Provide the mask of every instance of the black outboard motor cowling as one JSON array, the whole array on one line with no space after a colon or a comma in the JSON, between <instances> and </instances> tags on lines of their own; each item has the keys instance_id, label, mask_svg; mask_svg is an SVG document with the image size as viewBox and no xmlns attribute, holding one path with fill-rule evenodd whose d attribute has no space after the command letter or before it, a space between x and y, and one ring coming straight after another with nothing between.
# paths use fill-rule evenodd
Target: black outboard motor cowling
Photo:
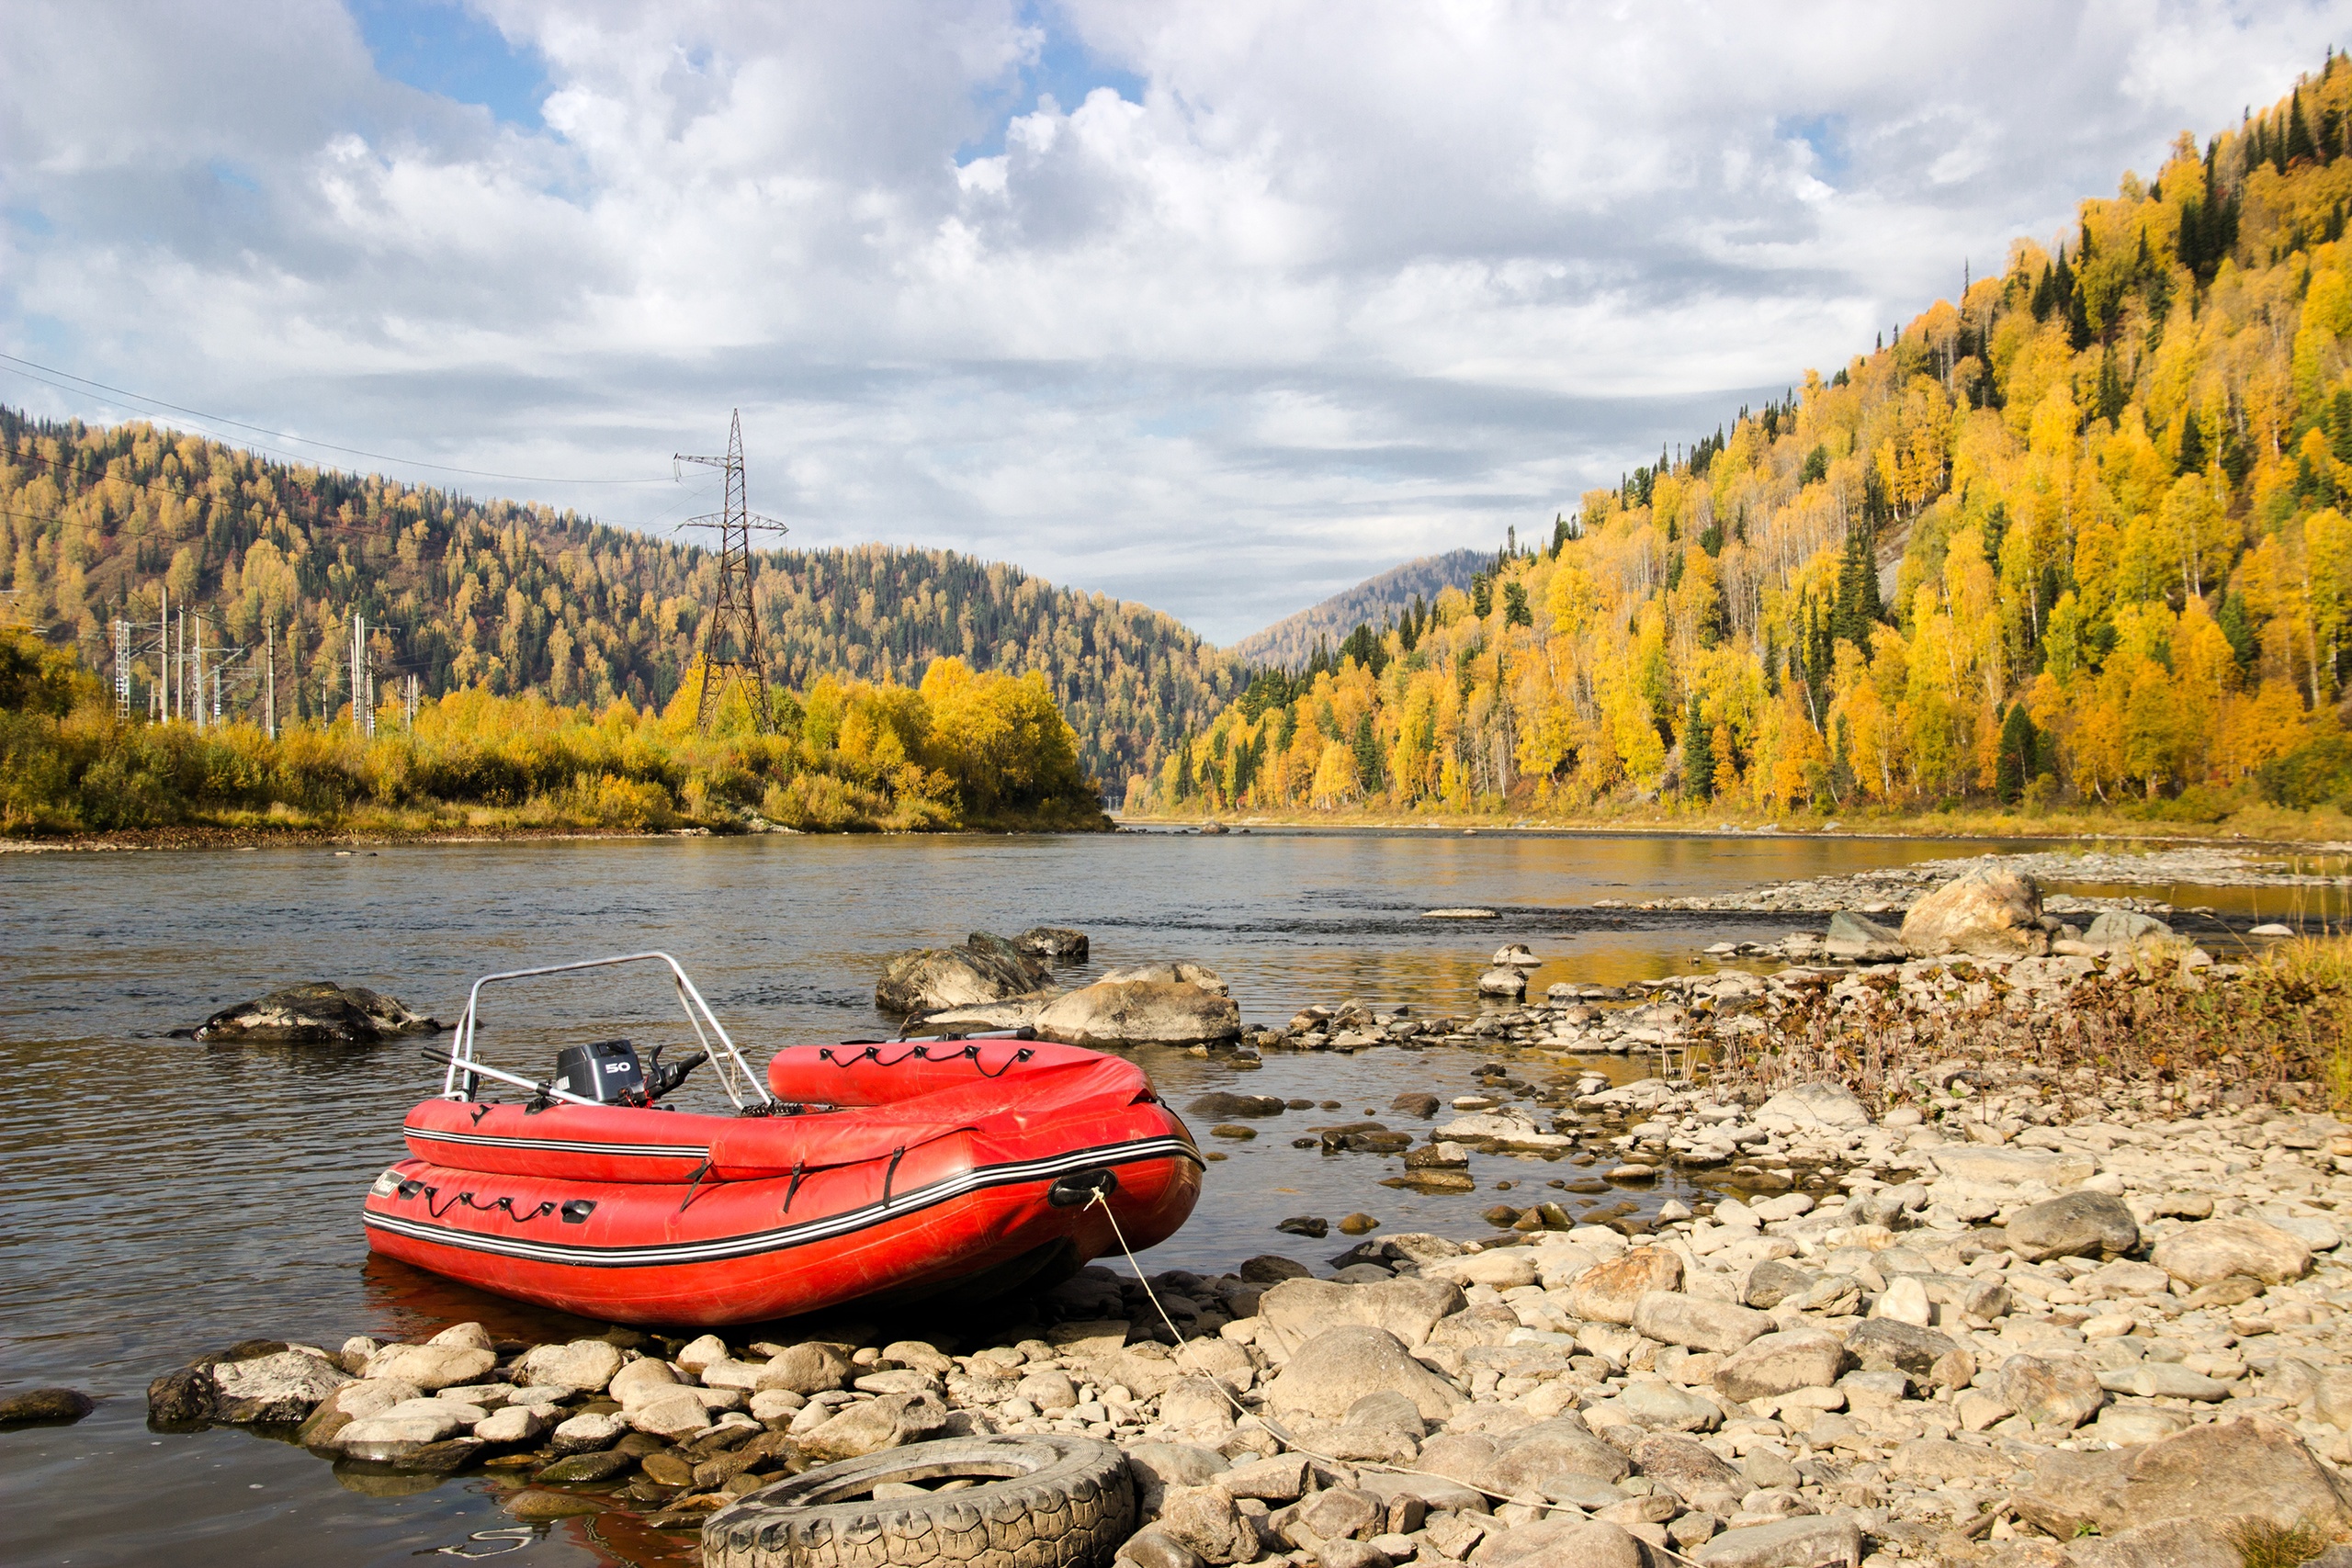
<instances>
[{"instance_id":1,"label":"black outboard motor cowling","mask_svg":"<svg viewBox=\"0 0 2352 1568\"><path fill-rule=\"evenodd\" d=\"M559 1052L554 1089L602 1103L643 1102L645 1099L645 1073L633 1043L626 1038L562 1047Z\"/></svg>"}]
</instances>

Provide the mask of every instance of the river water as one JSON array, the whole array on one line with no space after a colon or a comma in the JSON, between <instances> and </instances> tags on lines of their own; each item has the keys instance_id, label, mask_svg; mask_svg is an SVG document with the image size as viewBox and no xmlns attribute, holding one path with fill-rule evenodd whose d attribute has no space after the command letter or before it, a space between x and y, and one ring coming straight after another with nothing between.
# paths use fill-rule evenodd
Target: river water
<instances>
[{"instance_id":1,"label":"river water","mask_svg":"<svg viewBox=\"0 0 2352 1568\"><path fill-rule=\"evenodd\" d=\"M1545 959L1532 991L1561 979L1615 984L1684 968L1708 942L1791 930L1788 917L1603 912L1593 902L1693 895L1965 852L1951 843L1860 839L1133 833L1038 839L773 837L418 845L338 855L327 848L0 856L0 1059L18 1109L0 1125L0 1391L72 1384L102 1401L79 1425L0 1432L0 1563L389 1566L460 1546L508 1522L482 1478L461 1476L402 1495L371 1495L301 1450L230 1428L167 1436L144 1426L145 1383L197 1354L255 1336L335 1345L354 1332L401 1337L471 1317L514 1337L547 1337L582 1325L369 1258L356 1217L361 1191L401 1151L401 1117L440 1082L411 1043L361 1050L207 1045L169 1036L228 1003L312 977L373 987L449 1021L479 973L656 947L675 953L756 1065L777 1045L870 1035L888 1027L872 1008L872 981L890 951L1046 923L1088 931L1092 957L1062 979L1155 958L1191 957L1226 976L1249 1023L1277 1022L1310 1001L1466 1012L1493 948L1521 940ZM1221 1087L1342 1104L1272 1121L1209 1168L1194 1219L1145 1262L1218 1272L1267 1250L1318 1263L1348 1244L1303 1242L1272 1228L1284 1215L1374 1212L1387 1228L1477 1235L1493 1180L1548 1175L1541 1164L1481 1159L1478 1192L1426 1197L1375 1185L1395 1162L1291 1149L1290 1134L1330 1115L1380 1114L1402 1088L1466 1092L1476 1055L1380 1049L1345 1057L1272 1055L1254 1072L1165 1050L1137 1056L1174 1104ZM481 1035L485 1059L539 1077L561 1040L628 1032L642 1043L682 1036L673 1000L652 980L621 975L500 994ZM532 1533L508 1555L528 1565L660 1561L661 1544L609 1523L571 1520ZM1502 915L1476 925L1423 919L1423 909L1467 904Z\"/></svg>"}]
</instances>

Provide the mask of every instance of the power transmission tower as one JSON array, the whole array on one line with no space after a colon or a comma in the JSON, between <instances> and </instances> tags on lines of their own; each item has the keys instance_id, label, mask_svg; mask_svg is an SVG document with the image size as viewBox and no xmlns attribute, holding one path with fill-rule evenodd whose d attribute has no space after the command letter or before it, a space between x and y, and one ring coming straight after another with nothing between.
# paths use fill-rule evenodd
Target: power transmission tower
<instances>
[{"instance_id":1,"label":"power transmission tower","mask_svg":"<svg viewBox=\"0 0 2352 1568\"><path fill-rule=\"evenodd\" d=\"M718 590L705 624L700 651L702 672L697 705L698 728L707 733L713 718L714 671L723 669L752 682L753 712L761 732L773 733L775 725L768 699L766 659L752 594L751 535L754 530L787 533L786 525L750 512L747 507L739 409L731 420L728 452L724 457L674 454L674 461L719 468L725 472L725 499L722 512L688 520L679 527L717 527L720 535Z\"/></svg>"}]
</instances>

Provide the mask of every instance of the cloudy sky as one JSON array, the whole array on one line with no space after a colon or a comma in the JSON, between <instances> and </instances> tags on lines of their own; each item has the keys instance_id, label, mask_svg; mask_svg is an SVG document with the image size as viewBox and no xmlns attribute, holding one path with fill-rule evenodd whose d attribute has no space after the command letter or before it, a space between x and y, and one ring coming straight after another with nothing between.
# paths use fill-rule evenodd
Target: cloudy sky
<instances>
[{"instance_id":1,"label":"cloudy sky","mask_svg":"<svg viewBox=\"0 0 2352 1568\"><path fill-rule=\"evenodd\" d=\"M1903 321L2132 169L2152 172L2174 134L2217 130L2352 39L2352 3L1512 4L947 0L756 6L627 0L226 0L213 5L12 1L0 67L0 402L97 421L182 406L174 422L292 456L582 507L612 523L663 528L712 500L672 480L673 450L716 451L741 406L754 502L808 546L875 539L955 547L1165 608L1225 642L1404 558L1544 528L1578 495Z\"/></svg>"}]
</instances>

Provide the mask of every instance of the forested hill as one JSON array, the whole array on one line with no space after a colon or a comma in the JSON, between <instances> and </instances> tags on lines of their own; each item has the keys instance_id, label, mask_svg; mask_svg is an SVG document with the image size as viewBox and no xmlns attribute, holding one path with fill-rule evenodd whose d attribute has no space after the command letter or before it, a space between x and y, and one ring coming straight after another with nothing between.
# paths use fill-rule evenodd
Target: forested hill
<instances>
[{"instance_id":1,"label":"forested hill","mask_svg":"<svg viewBox=\"0 0 2352 1568\"><path fill-rule=\"evenodd\" d=\"M2002 269L1926 310L1885 343L1699 436L1687 457L1586 496L1578 518L1545 545L1302 681L1270 674L1178 752L1132 804L1179 807L1585 810L1679 798L1695 812L1905 811L1993 798L2215 819L2245 807L2352 805L2352 744L2341 708L2352 673L2352 65L2334 53L2274 105L2199 145L2185 132L2152 180L2130 174L2048 246L2020 240ZM1877 570L1900 552L1890 594Z\"/></svg>"},{"instance_id":2,"label":"forested hill","mask_svg":"<svg viewBox=\"0 0 2352 1568\"><path fill-rule=\"evenodd\" d=\"M1304 669L1322 644L1336 647L1360 624L1377 629L1401 619L1417 600L1424 604L1450 586L1466 590L1478 573L1494 566L1494 556L1467 548L1414 559L1377 575L1245 637L1229 650L1244 666L1267 665L1293 672Z\"/></svg>"},{"instance_id":3,"label":"forested hill","mask_svg":"<svg viewBox=\"0 0 2352 1568\"><path fill-rule=\"evenodd\" d=\"M348 701L348 615L367 616L386 701L410 673L428 696L470 685L571 702L666 705L694 653L717 570L711 551L596 524L568 512L276 462L232 446L136 423L109 428L34 422L0 409L0 570L6 618L75 641L90 668L112 671L107 626L117 616L141 623L134 700L142 710L157 664L152 650L160 600L203 613L209 642L248 650L228 664L227 707L243 713L258 695L263 639L275 638L281 718L329 716ZM1042 671L1080 739L1082 765L1112 788L1157 763L1178 734L1201 728L1236 690L1233 662L1170 616L1144 606L1056 587L1009 567L942 551L868 547L764 554L757 594L777 681L798 686L820 673L913 683L932 659L956 654L983 671Z\"/></svg>"}]
</instances>

